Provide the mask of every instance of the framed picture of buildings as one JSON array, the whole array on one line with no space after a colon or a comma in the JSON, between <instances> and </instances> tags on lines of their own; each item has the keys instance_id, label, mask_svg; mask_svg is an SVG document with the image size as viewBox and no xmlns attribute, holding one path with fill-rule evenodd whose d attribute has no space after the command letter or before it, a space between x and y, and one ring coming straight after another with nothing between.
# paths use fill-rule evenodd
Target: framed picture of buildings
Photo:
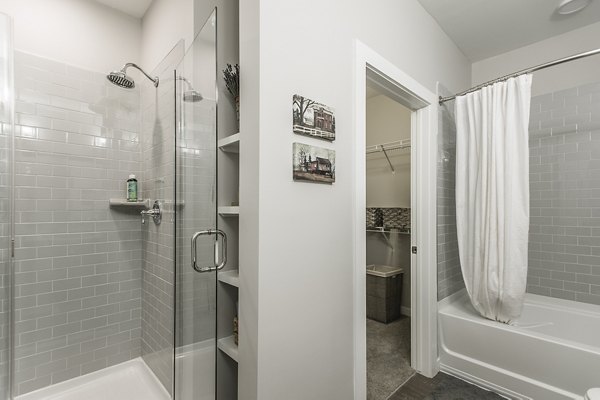
<instances>
[{"instance_id":1,"label":"framed picture of buildings","mask_svg":"<svg viewBox=\"0 0 600 400\"><path fill-rule=\"evenodd\" d=\"M293 131L297 134L330 141L335 141L335 117L333 109L308 98L298 95L293 95Z\"/></svg>"},{"instance_id":2,"label":"framed picture of buildings","mask_svg":"<svg viewBox=\"0 0 600 400\"><path fill-rule=\"evenodd\" d=\"M335 151L323 148L300 143L293 143L293 177L294 181L304 181L322 183L331 183L335 182Z\"/></svg>"}]
</instances>

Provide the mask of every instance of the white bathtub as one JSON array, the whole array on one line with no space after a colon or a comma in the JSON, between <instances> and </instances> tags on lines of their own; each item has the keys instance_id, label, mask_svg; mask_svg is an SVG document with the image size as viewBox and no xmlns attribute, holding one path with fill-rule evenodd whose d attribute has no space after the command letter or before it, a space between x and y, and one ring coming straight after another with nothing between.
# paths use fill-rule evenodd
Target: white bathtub
<instances>
[{"instance_id":1,"label":"white bathtub","mask_svg":"<svg viewBox=\"0 0 600 400\"><path fill-rule=\"evenodd\" d=\"M544 400L582 399L587 389L593 387L600 387L600 306L592 305L535 295L527 294L523 314L513 327L482 318L472 307L464 290L440 302L439 311L440 366L442 370L498 392L510 398Z\"/></svg>"}]
</instances>

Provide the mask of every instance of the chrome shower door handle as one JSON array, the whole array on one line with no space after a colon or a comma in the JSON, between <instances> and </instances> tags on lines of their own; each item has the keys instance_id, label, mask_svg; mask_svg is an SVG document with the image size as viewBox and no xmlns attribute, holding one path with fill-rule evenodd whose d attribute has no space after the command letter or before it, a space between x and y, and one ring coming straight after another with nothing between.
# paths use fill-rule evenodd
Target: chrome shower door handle
<instances>
[{"instance_id":1,"label":"chrome shower door handle","mask_svg":"<svg viewBox=\"0 0 600 400\"><path fill-rule=\"evenodd\" d=\"M227 237L225 233L218 229L210 229L208 230L198 231L191 237L191 263L194 270L198 272L206 272L220 270L226 265L227 259ZM197 259L197 239L203 235L221 237L222 246L219 246L219 241L215 240L215 265L211 266L200 266ZM222 248L220 252L218 251L219 247Z\"/></svg>"}]
</instances>

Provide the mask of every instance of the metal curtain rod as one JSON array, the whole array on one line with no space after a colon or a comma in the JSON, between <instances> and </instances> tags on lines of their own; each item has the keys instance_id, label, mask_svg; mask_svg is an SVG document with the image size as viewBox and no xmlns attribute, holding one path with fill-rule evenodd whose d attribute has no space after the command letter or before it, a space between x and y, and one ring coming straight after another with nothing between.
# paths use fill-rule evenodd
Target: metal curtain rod
<instances>
[{"instance_id":1,"label":"metal curtain rod","mask_svg":"<svg viewBox=\"0 0 600 400\"><path fill-rule=\"evenodd\" d=\"M439 96L439 103L440 105L459 96L474 92L482 88L493 84L499 82L505 81L511 78L540 70L557 65L568 62L595 55L600 54L600 48L597 49L577 54L552 61L529 68L507 75L501 77L481 84L452 96L445 97Z\"/></svg>"}]
</instances>

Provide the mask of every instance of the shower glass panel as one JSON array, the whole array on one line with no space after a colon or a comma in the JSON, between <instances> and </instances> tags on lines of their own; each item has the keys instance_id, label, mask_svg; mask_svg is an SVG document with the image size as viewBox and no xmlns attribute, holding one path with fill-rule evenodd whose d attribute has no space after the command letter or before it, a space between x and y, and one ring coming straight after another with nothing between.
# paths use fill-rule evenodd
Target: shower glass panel
<instances>
[{"instance_id":1,"label":"shower glass panel","mask_svg":"<svg viewBox=\"0 0 600 400\"><path fill-rule=\"evenodd\" d=\"M9 399L10 395L11 351L10 349L11 321L10 313L11 301L10 289L12 280L12 261L10 252L11 244L11 198L13 133L14 127L14 102L12 28L12 21L10 17L0 13L0 121L1 125L0 134L0 400Z\"/></svg>"},{"instance_id":2,"label":"shower glass panel","mask_svg":"<svg viewBox=\"0 0 600 400\"><path fill-rule=\"evenodd\" d=\"M205 231L216 229L216 173L216 110L216 9L200 31L175 71L176 133L176 263L175 308L175 400L215 400L216 302L216 273L214 269L216 261L216 236ZM197 269L212 269L201 273Z\"/></svg>"}]
</instances>

